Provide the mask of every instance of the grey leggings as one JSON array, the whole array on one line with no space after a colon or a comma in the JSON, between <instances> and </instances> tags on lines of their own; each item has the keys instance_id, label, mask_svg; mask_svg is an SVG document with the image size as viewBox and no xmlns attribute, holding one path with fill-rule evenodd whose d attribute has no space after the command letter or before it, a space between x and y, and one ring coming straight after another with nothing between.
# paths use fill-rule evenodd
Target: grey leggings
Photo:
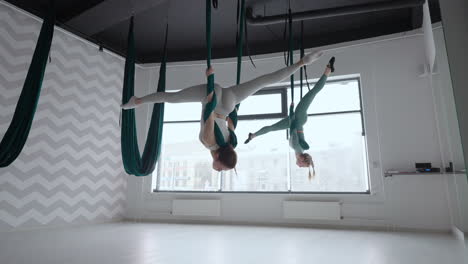
<instances>
[{"instance_id":1,"label":"grey leggings","mask_svg":"<svg viewBox=\"0 0 468 264\"><path fill-rule=\"evenodd\" d=\"M301 130L303 126L307 121L307 111L310 105L315 97L323 88L328 77L324 74L310 91L308 91L304 97L300 101L295 110L295 115L294 113L297 128ZM254 133L256 137L270 132L275 131L287 129L290 127L290 120L289 116L283 119L282 119L276 123L269 126L265 126L258 131Z\"/></svg>"},{"instance_id":2,"label":"grey leggings","mask_svg":"<svg viewBox=\"0 0 468 264\"><path fill-rule=\"evenodd\" d=\"M215 112L226 116L234 109L235 105L241 102L261 89L265 87L282 81L296 72L302 66L297 63L287 67L259 77L247 82L237 85L231 86L227 88L223 88L217 84L215 84L215 91L218 99L218 103ZM206 92L206 84L202 84L200 85L192 86L177 92L162 92L150 94L141 98L143 103L160 103L164 102L171 103L198 102L204 102L207 95Z\"/></svg>"}]
</instances>

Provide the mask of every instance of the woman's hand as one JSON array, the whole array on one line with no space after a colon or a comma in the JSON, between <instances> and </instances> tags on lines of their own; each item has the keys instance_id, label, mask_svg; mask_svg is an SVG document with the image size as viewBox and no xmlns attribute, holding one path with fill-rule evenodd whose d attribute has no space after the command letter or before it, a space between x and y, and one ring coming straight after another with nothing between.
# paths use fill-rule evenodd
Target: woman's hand
<instances>
[{"instance_id":1,"label":"woman's hand","mask_svg":"<svg viewBox=\"0 0 468 264\"><path fill-rule=\"evenodd\" d=\"M229 116L227 118L228 128L233 131L235 131L234 123L233 122Z\"/></svg>"},{"instance_id":2,"label":"woman's hand","mask_svg":"<svg viewBox=\"0 0 468 264\"><path fill-rule=\"evenodd\" d=\"M206 71L206 77L210 76L210 75L214 74L214 69L211 67L209 67Z\"/></svg>"}]
</instances>

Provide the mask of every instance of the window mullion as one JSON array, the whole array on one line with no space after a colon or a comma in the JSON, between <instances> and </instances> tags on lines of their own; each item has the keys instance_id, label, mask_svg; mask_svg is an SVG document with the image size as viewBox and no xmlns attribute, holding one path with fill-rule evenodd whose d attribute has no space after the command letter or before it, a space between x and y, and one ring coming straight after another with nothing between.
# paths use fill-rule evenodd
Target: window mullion
<instances>
[{"instance_id":1,"label":"window mullion","mask_svg":"<svg viewBox=\"0 0 468 264\"><path fill-rule=\"evenodd\" d=\"M288 160L287 165L288 166L287 169L287 178L288 176L287 184L287 188L288 192L290 192L292 191L291 174L291 151L288 151L288 155L287 156Z\"/></svg>"},{"instance_id":2,"label":"window mullion","mask_svg":"<svg viewBox=\"0 0 468 264\"><path fill-rule=\"evenodd\" d=\"M225 175L223 171L222 171L218 173L220 178L219 182L218 191L222 192L224 180L224 175Z\"/></svg>"}]
</instances>

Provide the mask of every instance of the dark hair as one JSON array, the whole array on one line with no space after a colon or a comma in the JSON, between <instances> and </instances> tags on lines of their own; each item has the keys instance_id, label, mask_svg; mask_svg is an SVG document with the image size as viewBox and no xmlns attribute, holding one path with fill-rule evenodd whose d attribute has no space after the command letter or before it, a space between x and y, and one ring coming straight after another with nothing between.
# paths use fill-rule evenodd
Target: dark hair
<instances>
[{"instance_id":1,"label":"dark hair","mask_svg":"<svg viewBox=\"0 0 468 264\"><path fill-rule=\"evenodd\" d=\"M235 167L237 163L237 155L232 145L230 144L225 145L227 146L220 147L217 151L218 156L218 160L225 166L230 169L236 168Z\"/></svg>"}]
</instances>

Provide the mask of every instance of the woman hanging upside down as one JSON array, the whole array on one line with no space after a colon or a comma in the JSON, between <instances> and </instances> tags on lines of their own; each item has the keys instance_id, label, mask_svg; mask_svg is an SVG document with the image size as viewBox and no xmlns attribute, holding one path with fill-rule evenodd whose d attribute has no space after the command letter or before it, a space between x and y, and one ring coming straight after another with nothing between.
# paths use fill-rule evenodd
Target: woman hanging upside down
<instances>
[{"instance_id":1,"label":"woman hanging upside down","mask_svg":"<svg viewBox=\"0 0 468 264\"><path fill-rule=\"evenodd\" d=\"M305 55L300 61L292 65L269 74L264 75L242 84L232 86L227 88L223 88L219 85L215 83L215 90L218 101L216 107L206 122L201 118L201 127L199 135L199 139L206 148L209 149L213 158L213 169L219 171L232 169L236 166L237 160L237 155L233 147L229 144L223 147L217 145L214 132L214 123L218 125L223 135L225 142L229 142L229 129L234 130L233 122L228 118L229 113L233 111L235 106L264 87L280 82L292 75L303 66L310 64L317 60L323 53L321 51ZM150 94L140 98L134 96L125 104L121 106L124 109L130 109L135 108L143 104L150 104L167 102L168 103L200 102L203 104L202 117L206 104L212 100L213 92L206 96L206 84L201 84L184 89L177 92L159 92ZM214 73L213 69L209 68L206 72L207 77Z\"/></svg>"},{"instance_id":2,"label":"woman hanging upside down","mask_svg":"<svg viewBox=\"0 0 468 264\"><path fill-rule=\"evenodd\" d=\"M300 101L296 108L293 117L289 116L272 125L264 127L254 133L249 133L248 139L245 142L245 144L249 143L255 137L274 131L290 129L290 134L289 143L292 149L294 149L296 157L296 164L300 167L312 167L313 171L312 175L309 169L309 180L315 175L315 170L312 158L309 153L304 153L304 150L308 150L309 146L305 140L304 137L303 125L307 122L307 111L316 95L321 91L325 84L327 79L331 72L334 72L334 65L335 59L333 56L329 62L323 75L315 85Z\"/></svg>"}]
</instances>

